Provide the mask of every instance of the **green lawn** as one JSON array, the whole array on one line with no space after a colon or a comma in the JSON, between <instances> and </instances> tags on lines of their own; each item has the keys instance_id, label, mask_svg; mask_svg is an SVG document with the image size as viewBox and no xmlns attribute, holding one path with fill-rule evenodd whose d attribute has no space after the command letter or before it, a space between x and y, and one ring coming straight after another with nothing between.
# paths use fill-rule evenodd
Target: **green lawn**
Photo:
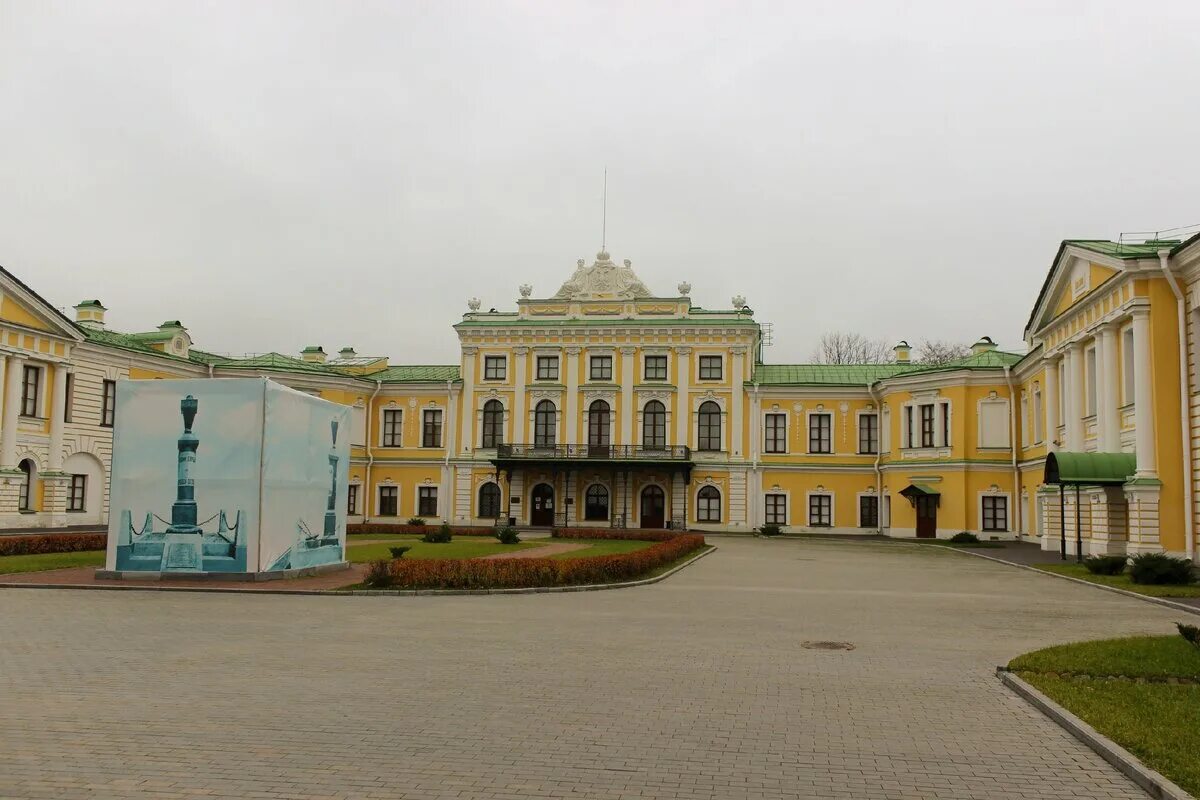
<instances>
[{"instance_id":1,"label":"green lawn","mask_svg":"<svg viewBox=\"0 0 1200 800\"><path fill-rule=\"evenodd\" d=\"M413 548L403 556L407 559L463 559L539 547L547 543L548 539L538 540L511 545L505 545L491 537L472 536L455 537L450 543L432 544L421 542L419 536L388 535L377 537L386 541L376 544L356 545L351 539L348 543L347 560L353 563L364 563L382 559L391 560L390 547L407 545Z\"/></svg>"},{"instance_id":2,"label":"green lawn","mask_svg":"<svg viewBox=\"0 0 1200 800\"><path fill-rule=\"evenodd\" d=\"M563 559L569 559L626 553L644 549L653 546L657 542L632 540L595 540L555 539L554 542L586 544L587 548L550 556L550 558Z\"/></svg>"},{"instance_id":3,"label":"green lawn","mask_svg":"<svg viewBox=\"0 0 1200 800\"><path fill-rule=\"evenodd\" d=\"M81 551L64 553L6 556L0 557L0 574L6 574L41 571L72 567L103 566L105 557L105 550Z\"/></svg>"},{"instance_id":4,"label":"green lawn","mask_svg":"<svg viewBox=\"0 0 1200 800\"><path fill-rule=\"evenodd\" d=\"M1193 794L1200 793L1200 703L1200 684L1173 684L1162 682L1171 677L1200 680L1200 649L1175 636L1139 637L1064 645L1030 653L1014 659L1008 666L1031 684L1131 752L1148 765ZM1071 675L1143 677L1156 682L1139 683L1126 679L1109 680L1104 677L1075 677Z\"/></svg>"},{"instance_id":5,"label":"green lawn","mask_svg":"<svg viewBox=\"0 0 1200 800\"><path fill-rule=\"evenodd\" d=\"M1200 584L1184 585L1146 585L1133 583L1128 573L1112 576L1091 574L1083 565L1075 563L1033 564L1038 569L1053 573L1066 575L1094 583L1123 589L1148 596L1171 598L1172 597L1200 597Z\"/></svg>"}]
</instances>

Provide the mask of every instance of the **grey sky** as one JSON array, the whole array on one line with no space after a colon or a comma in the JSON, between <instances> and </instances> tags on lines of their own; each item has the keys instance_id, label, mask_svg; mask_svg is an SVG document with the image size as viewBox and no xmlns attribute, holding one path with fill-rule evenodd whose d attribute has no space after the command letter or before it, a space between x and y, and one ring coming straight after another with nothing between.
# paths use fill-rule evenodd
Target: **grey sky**
<instances>
[{"instance_id":1,"label":"grey sky","mask_svg":"<svg viewBox=\"0 0 1200 800\"><path fill-rule=\"evenodd\" d=\"M143 330L180 317L202 349L236 353L350 345L406 364L456 361L455 322L473 294L487 307L512 308L523 281L547 296L599 247L601 171L609 166L608 246L615 259L628 258L653 292L669 295L687 278L697 305L727 308L732 294L743 293L761 321L775 322L774 362L807 360L821 331L845 328L888 339L992 337L1013 350L1059 240L1198 223L1197 168L1200 4L1192 2L579 4L575 3L51 3L9 0L0 6L0 262L60 307L98 296L117 330Z\"/></svg>"}]
</instances>

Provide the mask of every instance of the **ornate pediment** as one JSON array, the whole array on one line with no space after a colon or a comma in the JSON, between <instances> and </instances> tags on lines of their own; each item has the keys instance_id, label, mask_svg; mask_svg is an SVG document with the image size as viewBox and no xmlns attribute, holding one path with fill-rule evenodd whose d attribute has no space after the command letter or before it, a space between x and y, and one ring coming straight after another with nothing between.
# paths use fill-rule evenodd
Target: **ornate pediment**
<instances>
[{"instance_id":1,"label":"ornate pediment","mask_svg":"<svg viewBox=\"0 0 1200 800\"><path fill-rule=\"evenodd\" d=\"M560 299L585 300L652 297L652 294L631 269L631 261L627 259L621 267L615 264L607 252L601 250L592 265L586 267L584 258L579 260L575 272L553 297Z\"/></svg>"}]
</instances>

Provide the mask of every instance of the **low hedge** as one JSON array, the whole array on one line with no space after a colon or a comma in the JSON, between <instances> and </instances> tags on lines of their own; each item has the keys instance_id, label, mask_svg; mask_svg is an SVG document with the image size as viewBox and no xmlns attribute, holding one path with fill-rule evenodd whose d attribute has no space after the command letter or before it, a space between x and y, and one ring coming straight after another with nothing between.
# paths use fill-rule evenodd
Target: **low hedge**
<instances>
[{"instance_id":1,"label":"low hedge","mask_svg":"<svg viewBox=\"0 0 1200 800\"><path fill-rule=\"evenodd\" d=\"M400 523L371 523L347 524L347 533L351 535L362 534L400 534L423 535L440 529L442 525L412 525ZM495 536L497 529L492 527L450 527L452 536Z\"/></svg>"},{"instance_id":2,"label":"low hedge","mask_svg":"<svg viewBox=\"0 0 1200 800\"><path fill-rule=\"evenodd\" d=\"M629 553L571 559L533 558L493 559L441 559L377 561L370 563L364 583L373 588L422 589L488 589L542 587L607 583L636 579L705 546L704 536L695 534L672 535L650 547Z\"/></svg>"},{"instance_id":3,"label":"low hedge","mask_svg":"<svg viewBox=\"0 0 1200 800\"><path fill-rule=\"evenodd\" d=\"M684 534L665 530L621 529L571 528L557 528L552 530L552 537L564 539L605 540L627 540L665 542L679 537Z\"/></svg>"},{"instance_id":4,"label":"low hedge","mask_svg":"<svg viewBox=\"0 0 1200 800\"><path fill-rule=\"evenodd\" d=\"M0 556L45 554L101 550L106 549L107 534L48 534L42 535L0 537Z\"/></svg>"}]
</instances>

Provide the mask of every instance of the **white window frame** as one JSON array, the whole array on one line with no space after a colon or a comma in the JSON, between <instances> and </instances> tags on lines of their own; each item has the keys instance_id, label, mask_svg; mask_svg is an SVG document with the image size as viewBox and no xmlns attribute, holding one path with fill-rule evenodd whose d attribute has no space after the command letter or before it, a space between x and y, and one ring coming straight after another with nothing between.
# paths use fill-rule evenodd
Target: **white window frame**
<instances>
[{"instance_id":1,"label":"white window frame","mask_svg":"<svg viewBox=\"0 0 1200 800\"><path fill-rule=\"evenodd\" d=\"M432 450L436 450L445 449L447 441L447 422L448 416L445 409L442 405L436 403L432 403L427 405L417 407L420 412L419 425L420 428L418 442L418 446L423 449ZM439 436L441 443L435 446L425 444L425 414L430 411L437 411L441 413L440 429Z\"/></svg>"},{"instance_id":2,"label":"white window frame","mask_svg":"<svg viewBox=\"0 0 1200 800\"><path fill-rule=\"evenodd\" d=\"M587 382L605 384L617 382L617 372L616 359L613 353L609 352L589 352L587 364ZM609 368L609 378L598 378L593 376L595 363L601 359L607 359Z\"/></svg>"},{"instance_id":3,"label":"white window frame","mask_svg":"<svg viewBox=\"0 0 1200 800\"><path fill-rule=\"evenodd\" d=\"M993 397L984 397L977 401L977 424L976 439L978 450L1006 450L1012 448L1011 433L1009 422L1011 411L1011 407L1008 398L997 395ZM986 405L995 405L1003 407L1003 416L1005 423L1002 429L1002 434L1005 444L984 444L984 415L983 410Z\"/></svg>"},{"instance_id":4,"label":"white window frame","mask_svg":"<svg viewBox=\"0 0 1200 800\"><path fill-rule=\"evenodd\" d=\"M379 410L378 425L378 447L384 448L395 449L404 447L404 426L407 415L406 409L398 404L382 406ZM385 444L385 425L386 413L384 413L390 411L400 413L399 437L399 443L395 444Z\"/></svg>"},{"instance_id":5,"label":"white window frame","mask_svg":"<svg viewBox=\"0 0 1200 800\"><path fill-rule=\"evenodd\" d=\"M860 455L876 455L882 452L882 424L881 415L878 410L864 409L856 412L856 453ZM875 417L875 421L876 451L865 451L861 450L861 442L862 418L871 416Z\"/></svg>"},{"instance_id":6,"label":"white window frame","mask_svg":"<svg viewBox=\"0 0 1200 800\"><path fill-rule=\"evenodd\" d=\"M396 510L395 517L399 517L401 513L402 508L400 500L400 484L394 483L381 483L376 485L376 506L374 516L380 517L385 516L382 511L382 499L384 489L396 489ZM391 515L385 515L390 517Z\"/></svg>"},{"instance_id":7,"label":"white window frame","mask_svg":"<svg viewBox=\"0 0 1200 800\"><path fill-rule=\"evenodd\" d=\"M695 510L694 516L697 523L713 524L720 524L724 522L725 518L725 494L721 489L721 487L714 484L705 483L698 486L693 496L693 507ZM716 520L700 519L700 491L707 488L711 488L718 492L718 508L719 514Z\"/></svg>"},{"instance_id":8,"label":"white window frame","mask_svg":"<svg viewBox=\"0 0 1200 800\"><path fill-rule=\"evenodd\" d=\"M695 352L695 373L697 383L709 385L722 384L726 381L727 371L725 368L728 360L725 352L715 352L711 351ZM708 378L702 377L701 368L703 358L719 358L721 366L721 376L718 378Z\"/></svg>"},{"instance_id":9,"label":"white window frame","mask_svg":"<svg viewBox=\"0 0 1200 800\"><path fill-rule=\"evenodd\" d=\"M1098 412L1098 390L1099 392L1097 369L1098 352L1096 346L1092 344L1084 349L1083 357L1084 375L1084 386L1085 416L1089 417L1096 416Z\"/></svg>"},{"instance_id":10,"label":"white window frame","mask_svg":"<svg viewBox=\"0 0 1200 800\"><path fill-rule=\"evenodd\" d=\"M1134 404L1136 395L1135 336L1132 324L1121 328L1120 332L1121 350L1121 384L1122 406L1129 406Z\"/></svg>"},{"instance_id":11,"label":"white window frame","mask_svg":"<svg viewBox=\"0 0 1200 800\"><path fill-rule=\"evenodd\" d=\"M1031 429L1030 410L1030 400L1028 392L1022 391L1020 397L1021 447L1030 447L1032 433Z\"/></svg>"},{"instance_id":12,"label":"white window frame","mask_svg":"<svg viewBox=\"0 0 1200 800\"><path fill-rule=\"evenodd\" d=\"M509 382L511 361L509 354L504 352L486 352L481 354L480 371L480 382L487 384L504 384ZM487 368L488 360L497 358L501 359L504 364L504 376L501 378L487 378ZM526 356L518 356L523 358Z\"/></svg>"},{"instance_id":13,"label":"white window frame","mask_svg":"<svg viewBox=\"0 0 1200 800\"><path fill-rule=\"evenodd\" d=\"M775 410L773 409L762 412L762 451L764 455L784 455L790 453L790 442L791 438L790 427L790 421L791 415L783 410ZM768 440L768 419L773 416L778 416L783 417L784 421L783 428L783 450L771 450L767 449Z\"/></svg>"},{"instance_id":14,"label":"white window frame","mask_svg":"<svg viewBox=\"0 0 1200 800\"><path fill-rule=\"evenodd\" d=\"M696 403L692 416L693 439L696 453L720 453L727 452L729 438L731 434L729 430L729 420L726 407L722 399L711 397L700 397ZM720 427L719 448L715 450L709 449L700 450L699 446L700 440L699 415L701 407L706 403L711 403L717 406Z\"/></svg>"},{"instance_id":15,"label":"white window frame","mask_svg":"<svg viewBox=\"0 0 1200 800\"><path fill-rule=\"evenodd\" d=\"M806 447L805 452L810 455L834 455L836 451L834 431L834 416L832 411L824 410L815 410L806 412L806 427L805 431L806 439L805 443ZM813 419L818 416L825 416L829 418L829 450L825 451L814 451L811 444L812 440L812 433Z\"/></svg>"},{"instance_id":16,"label":"white window frame","mask_svg":"<svg viewBox=\"0 0 1200 800\"><path fill-rule=\"evenodd\" d=\"M768 490L763 493L763 524L776 524L785 527L790 527L790 519L792 511L792 505L790 501L790 492L783 490ZM771 522L767 520L768 509L767 498L773 496L784 497L784 520L782 523L776 522Z\"/></svg>"},{"instance_id":17,"label":"white window frame","mask_svg":"<svg viewBox=\"0 0 1200 800\"><path fill-rule=\"evenodd\" d=\"M1044 414L1044 397L1039 382L1033 383L1033 442L1035 445L1040 444L1044 441L1044 429L1045 425Z\"/></svg>"},{"instance_id":18,"label":"white window frame","mask_svg":"<svg viewBox=\"0 0 1200 800\"><path fill-rule=\"evenodd\" d=\"M1013 533L1013 512L1014 508L1011 492L979 491L977 497L978 530L982 533ZM988 530L984 528L983 502L985 497L992 498L1004 498L1006 505L1006 526L1004 530Z\"/></svg>"},{"instance_id":19,"label":"white window frame","mask_svg":"<svg viewBox=\"0 0 1200 800\"><path fill-rule=\"evenodd\" d=\"M855 511L858 529L876 529L882 527L883 519L883 503L880 495L872 491L865 491L856 493ZM874 498L876 502L876 513L877 525L867 526L863 525L862 512L862 499L865 497Z\"/></svg>"},{"instance_id":20,"label":"white window frame","mask_svg":"<svg viewBox=\"0 0 1200 800\"><path fill-rule=\"evenodd\" d=\"M436 483L420 483L413 487L413 495L414 503L413 507L415 516L425 518L434 517L440 519L443 517L442 513L442 507L443 499L441 495L440 486ZM435 491L436 508L434 514L422 514L420 508L420 492L424 489L431 489Z\"/></svg>"},{"instance_id":21,"label":"white window frame","mask_svg":"<svg viewBox=\"0 0 1200 800\"><path fill-rule=\"evenodd\" d=\"M652 383L671 383L671 357L668 351L664 351L660 352L652 350L644 350L642 354L642 359L641 382ZM665 375L661 378L653 378L647 377L646 372L647 360L651 358L663 358L666 363L666 370Z\"/></svg>"},{"instance_id":22,"label":"white window frame","mask_svg":"<svg viewBox=\"0 0 1200 800\"><path fill-rule=\"evenodd\" d=\"M637 446L646 447L644 410L648 404L656 401L663 405L665 412L664 448L668 449L673 446L673 410L673 403L658 397L650 397L641 400L636 415L635 423L636 427L635 436ZM610 442L615 436L616 430L613 417L615 410L613 403L606 399L610 406Z\"/></svg>"},{"instance_id":23,"label":"white window frame","mask_svg":"<svg viewBox=\"0 0 1200 800\"><path fill-rule=\"evenodd\" d=\"M806 492L805 519L805 527L832 528L836 526L835 514L836 506L836 500L834 492L826 490L812 490ZM828 525L815 524L812 522L811 505L813 497L827 497L829 500L829 521Z\"/></svg>"},{"instance_id":24,"label":"white window frame","mask_svg":"<svg viewBox=\"0 0 1200 800\"><path fill-rule=\"evenodd\" d=\"M480 402L477 412L477 429L480 435L474 440L479 442L479 449L495 450L495 445L483 446L484 420L484 406L489 402L494 401L500 404L501 409L500 420L500 444L508 443L512 438L509 434L509 408L503 397L484 396L479 398Z\"/></svg>"},{"instance_id":25,"label":"white window frame","mask_svg":"<svg viewBox=\"0 0 1200 800\"><path fill-rule=\"evenodd\" d=\"M534 356L534 382L543 382L556 383L562 380L563 361L559 354L555 353L540 353L535 351ZM551 378L545 378L540 375L541 371L541 361L544 359L553 361L555 375Z\"/></svg>"}]
</instances>

